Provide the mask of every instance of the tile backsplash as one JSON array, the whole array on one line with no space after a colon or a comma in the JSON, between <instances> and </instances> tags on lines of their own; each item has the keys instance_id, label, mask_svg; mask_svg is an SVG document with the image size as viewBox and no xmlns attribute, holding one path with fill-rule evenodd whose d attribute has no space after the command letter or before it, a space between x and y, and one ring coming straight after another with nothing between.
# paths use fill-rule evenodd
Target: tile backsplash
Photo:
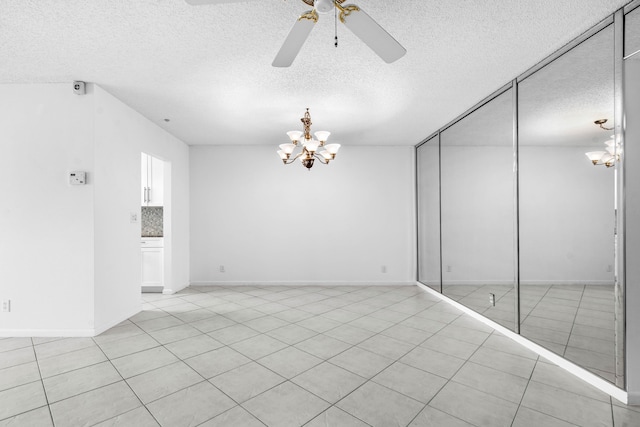
<instances>
[{"instance_id":1,"label":"tile backsplash","mask_svg":"<svg viewBox=\"0 0 640 427\"><path fill-rule=\"evenodd\" d=\"M141 237L163 237L163 207L155 207L141 206Z\"/></svg>"}]
</instances>

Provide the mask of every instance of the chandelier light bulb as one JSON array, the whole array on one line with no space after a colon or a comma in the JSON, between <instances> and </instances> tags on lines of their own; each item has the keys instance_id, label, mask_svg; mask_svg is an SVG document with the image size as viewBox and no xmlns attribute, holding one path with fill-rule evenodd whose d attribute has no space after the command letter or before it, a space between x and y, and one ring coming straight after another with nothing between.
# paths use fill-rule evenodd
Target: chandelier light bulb
<instances>
[{"instance_id":1,"label":"chandelier light bulb","mask_svg":"<svg viewBox=\"0 0 640 427\"><path fill-rule=\"evenodd\" d=\"M296 147L294 144L280 144L279 147L282 151L289 155L292 154Z\"/></svg>"},{"instance_id":2,"label":"chandelier light bulb","mask_svg":"<svg viewBox=\"0 0 640 427\"><path fill-rule=\"evenodd\" d=\"M320 144L319 142L315 140L311 140L305 144L305 148L309 153L314 154L318 148Z\"/></svg>"},{"instance_id":3,"label":"chandelier light bulb","mask_svg":"<svg viewBox=\"0 0 640 427\"><path fill-rule=\"evenodd\" d=\"M324 131L319 131L315 132L315 134L316 138L323 143L325 143L328 139L331 133L332 132Z\"/></svg>"},{"instance_id":4,"label":"chandelier light bulb","mask_svg":"<svg viewBox=\"0 0 640 427\"><path fill-rule=\"evenodd\" d=\"M594 165L598 164L602 158L606 154L608 154L604 151L597 151L595 152L589 152L585 153L586 155L589 159Z\"/></svg>"},{"instance_id":5,"label":"chandelier light bulb","mask_svg":"<svg viewBox=\"0 0 640 427\"><path fill-rule=\"evenodd\" d=\"M327 144L329 145L325 145L325 149L331 154L335 157L335 156L340 148L342 146L339 144Z\"/></svg>"},{"instance_id":6,"label":"chandelier light bulb","mask_svg":"<svg viewBox=\"0 0 640 427\"><path fill-rule=\"evenodd\" d=\"M334 9L335 5L334 4L334 0L315 0L314 3L314 7L317 12L321 14L325 14L330 12Z\"/></svg>"},{"instance_id":7,"label":"chandelier light bulb","mask_svg":"<svg viewBox=\"0 0 640 427\"><path fill-rule=\"evenodd\" d=\"M300 138L302 136L303 132L299 131L288 131L287 134L291 140L293 142L297 142Z\"/></svg>"}]
</instances>

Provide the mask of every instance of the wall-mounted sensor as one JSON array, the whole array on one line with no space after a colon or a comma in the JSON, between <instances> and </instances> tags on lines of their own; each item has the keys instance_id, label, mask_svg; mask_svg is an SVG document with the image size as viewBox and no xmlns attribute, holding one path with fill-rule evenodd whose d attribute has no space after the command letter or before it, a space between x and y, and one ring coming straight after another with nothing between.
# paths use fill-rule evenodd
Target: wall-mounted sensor
<instances>
[{"instance_id":1,"label":"wall-mounted sensor","mask_svg":"<svg viewBox=\"0 0 640 427\"><path fill-rule=\"evenodd\" d=\"M86 93L85 86L85 82L79 81L74 81L73 84L73 92L77 95L83 95Z\"/></svg>"},{"instance_id":2,"label":"wall-mounted sensor","mask_svg":"<svg viewBox=\"0 0 640 427\"><path fill-rule=\"evenodd\" d=\"M86 184L86 172L76 171L72 172L70 172L69 177L69 181L70 185L82 185Z\"/></svg>"}]
</instances>

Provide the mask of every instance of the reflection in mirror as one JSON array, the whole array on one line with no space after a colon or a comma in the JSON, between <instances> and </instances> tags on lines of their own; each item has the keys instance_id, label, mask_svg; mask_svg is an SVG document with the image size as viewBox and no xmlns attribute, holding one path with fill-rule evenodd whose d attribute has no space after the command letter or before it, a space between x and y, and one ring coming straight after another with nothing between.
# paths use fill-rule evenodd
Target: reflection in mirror
<instances>
[{"instance_id":1,"label":"reflection in mirror","mask_svg":"<svg viewBox=\"0 0 640 427\"><path fill-rule=\"evenodd\" d=\"M418 203L418 254L419 258L418 267L418 280L441 293L440 244L440 210L439 193L440 189L439 152L439 137L436 135L417 148Z\"/></svg>"},{"instance_id":2,"label":"reflection in mirror","mask_svg":"<svg viewBox=\"0 0 640 427\"><path fill-rule=\"evenodd\" d=\"M610 154L605 150L616 143L610 138L614 131L601 128L593 121L607 119L603 127L614 127L614 33L610 25L526 79L519 84L519 198L521 330L522 335L610 381L615 382L614 285L614 231L615 213L614 160L609 168L598 158L595 166L585 154L599 151L604 156Z\"/></svg>"},{"instance_id":3,"label":"reflection in mirror","mask_svg":"<svg viewBox=\"0 0 640 427\"><path fill-rule=\"evenodd\" d=\"M626 303L634 312L629 311L622 327L616 322L617 332L623 336L625 327L629 324L629 334L638 327L638 277L638 251L640 247L638 243L637 218L640 211L638 200L638 186L640 182L640 170L637 166L640 155L640 147L638 143L640 139L640 89L640 53L630 57L624 61L624 102L625 126L623 158L624 162L624 196L626 220L621 235L625 236L626 259L630 261L626 266L624 278L628 292L624 294ZM633 353L634 346L637 352L638 334L627 339L627 347L623 349ZM640 20L635 20L633 27L626 26L627 33L640 34ZM637 357L628 363L629 371L636 369ZM617 355L621 352L620 346L617 347ZM617 175L620 176L620 168ZM631 383L627 389L631 389ZM620 374L620 370L616 373Z\"/></svg>"},{"instance_id":4,"label":"reflection in mirror","mask_svg":"<svg viewBox=\"0 0 640 427\"><path fill-rule=\"evenodd\" d=\"M625 50L624 55L627 56L634 54L638 55L640 50L640 6L625 15Z\"/></svg>"},{"instance_id":5,"label":"reflection in mirror","mask_svg":"<svg viewBox=\"0 0 640 427\"><path fill-rule=\"evenodd\" d=\"M441 133L442 255L443 293L513 331L515 324L514 205L513 136L513 115L512 90L509 89L459 121Z\"/></svg>"}]
</instances>

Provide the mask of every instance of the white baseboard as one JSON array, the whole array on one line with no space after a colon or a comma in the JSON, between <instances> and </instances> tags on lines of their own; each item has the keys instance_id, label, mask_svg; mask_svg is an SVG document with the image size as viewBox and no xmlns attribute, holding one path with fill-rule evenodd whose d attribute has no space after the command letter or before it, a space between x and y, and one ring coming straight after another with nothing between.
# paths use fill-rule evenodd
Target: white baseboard
<instances>
[{"instance_id":1,"label":"white baseboard","mask_svg":"<svg viewBox=\"0 0 640 427\"><path fill-rule=\"evenodd\" d=\"M5 338L12 337L91 337L95 336L95 329L2 329L0 332L0 337Z\"/></svg>"},{"instance_id":2,"label":"white baseboard","mask_svg":"<svg viewBox=\"0 0 640 427\"><path fill-rule=\"evenodd\" d=\"M592 285L603 286L608 285L613 286L615 282L609 281L601 281L587 280L583 281L569 280L533 280L529 281L521 281L520 285L543 285L547 286L554 285ZM513 285L515 281L485 280L459 280L455 281L443 281L444 286L466 286ZM430 286L439 286L440 282L438 281L429 281L425 283L421 282Z\"/></svg>"},{"instance_id":3,"label":"white baseboard","mask_svg":"<svg viewBox=\"0 0 640 427\"><path fill-rule=\"evenodd\" d=\"M165 287L162 292L162 294L167 295L172 295L190 286L190 284L186 284L178 288L169 288Z\"/></svg>"},{"instance_id":4,"label":"white baseboard","mask_svg":"<svg viewBox=\"0 0 640 427\"><path fill-rule=\"evenodd\" d=\"M591 286L589 285L603 286L607 285L614 286L614 281L582 280L530 280L528 281L520 281L521 285L584 285Z\"/></svg>"},{"instance_id":5,"label":"white baseboard","mask_svg":"<svg viewBox=\"0 0 640 427\"><path fill-rule=\"evenodd\" d=\"M116 315L99 325L94 325L94 328L72 329L0 329L0 337L89 337L94 337L128 319L142 310L142 303L137 303L125 310L122 310Z\"/></svg>"},{"instance_id":6,"label":"white baseboard","mask_svg":"<svg viewBox=\"0 0 640 427\"><path fill-rule=\"evenodd\" d=\"M640 405L640 392L628 392L627 395L627 405Z\"/></svg>"},{"instance_id":7,"label":"white baseboard","mask_svg":"<svg viewBox=\"0 0 640 427\"><path fill-rule=\"evenodd\" d=\"M315 281L295 282L297 281L285 282L280 281L276 282L260 281L261 282L241 281L234 282L232 281L201 281L192 281L189 286L411 286L415 285L415 281L405 282L373 282L375 281L349 282L345 281L337 282Z\"/></svg>"},{"instance_id":8,"label":"white baseboard","mask_svg":"<svg viewBox=\"0 0 640 427\"><path fill-rule=\"evenodd\" d=\"M513 285L515 281L511 280L462 280L448 281L447 280L443 281L443 286L454 286L459 285L463 286L467 285L472 286L497 285L504 286ZM434 282L430 285L439 285L439 282Z\"/></svg>"},{"instance_id":9,"label":"white baseboard","mask_svg":"<svg viewBox=\"0 0 640 427\"><path fill-rule=\"evenodd\" d=\"M134 315L142 311L142 303L136 303L135 305L126 310L124 310L119 314L113 317L109 320L100 325L96 326L94 329L94 336L96 336L111 328L128 319Z\"/></svg>"}]
</instances>

